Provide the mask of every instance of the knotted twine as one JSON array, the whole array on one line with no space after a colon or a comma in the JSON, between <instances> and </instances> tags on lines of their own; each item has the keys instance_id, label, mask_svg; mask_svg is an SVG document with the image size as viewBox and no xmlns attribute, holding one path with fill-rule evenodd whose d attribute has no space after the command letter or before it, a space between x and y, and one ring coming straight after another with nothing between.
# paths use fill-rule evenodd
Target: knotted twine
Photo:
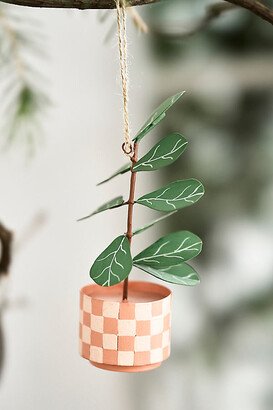
<instances>
[{"instance_id":1,"label":"knotted twine","mask_svg":"<svg viewBox=\"0 0 273 410\"><path fill-rule=\"evenodd\" d=\"M116 0L117 18L118 38L119 54L120 70L122 86L123 104L123 110L124 132L124 142L122 148L125 154L129 156L133 155L133 144L130 135L129 117L128 108L128 86L129 80L128 76L127 53L126 12L125 0Z\"/></svg>"}]
</instances>

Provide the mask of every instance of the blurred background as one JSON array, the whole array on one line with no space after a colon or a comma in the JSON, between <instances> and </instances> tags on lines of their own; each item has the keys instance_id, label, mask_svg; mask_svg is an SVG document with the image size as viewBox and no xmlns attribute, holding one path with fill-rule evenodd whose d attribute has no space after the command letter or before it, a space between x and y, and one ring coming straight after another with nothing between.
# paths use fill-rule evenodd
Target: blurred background
<instances>
[{"instance_id":1,"label":"blurred background","mask_svg":"<svg viewBox=\"0 0 273 410\"><path fill-rule=\"evenodd\" d=\"M149 28L149 34L140 34L129 17L130 111L132 133L137 131L157 105L167 97L181 90L188 91L155 130L142 141L141 153L169 132L180 131L190 141L187 150L173 166L156 173L138 174L137 190L140 195L175 179L195 177L205 183L206 195L198 204L173 216L134 240L134 254L166 232L187 228L203 238L204 248L196 267L201 277L201 284L194 288L173 286L172 355L158 370L141 374L125 374L100 371L78 356L78 290L89 281L89 267L96 256L116 236L125 230L126 209L121 208L80 223L75 221L113 196L128 193L128 175L120 176L106 186L96 187L96 183L127 161L121 151L122 135L122 106L114 12L76 11L26 9L0 4L1 151L0 156L1 194L1 221L13 234L12 262L8 275L2 275L0 283L1 355L0 408L4 410L122 409L223 410L273 410L273 404L273 144L273 27L246 10L219 5L221 11L211 19L206 18L215 2L202 0L170 0L137 9ZM135 225L152 220L155 212L135 207ZM131 277L145 279L145 273L132 272Z\"/></svg>"}]
</instances>

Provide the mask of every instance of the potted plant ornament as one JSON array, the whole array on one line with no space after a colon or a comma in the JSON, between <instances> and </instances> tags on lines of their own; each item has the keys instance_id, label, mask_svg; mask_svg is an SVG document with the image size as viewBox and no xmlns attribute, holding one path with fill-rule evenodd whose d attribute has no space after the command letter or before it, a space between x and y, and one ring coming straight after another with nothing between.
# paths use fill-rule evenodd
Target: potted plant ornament
<instances>
[{"instance_id":1,"label":"potted plant ornament","mask_svg":"<svg viewBox=\"0 0 273 410\"><path fill-rule=\"evenodd\" d=\"M138 159L139 143L165 116L167 111L185 92L181 92L164 101L155 111L133 139L131 162L125 165L108 178L100 183L100 185L121 174L130 173L130 184L129 197L126 202L123 197L119 196L104 204L81 221L103 211L128 206L127 232L116 237L96 259L90 268L90 276L95 283L82 288L80 294L80 355L94 365L107 370L134 372L156 369L170 354L171 291L167 287L151 282L127 281L133 266L147 274L168 283L190 286L200 283L198 275L188 262L200 253L203 241L196 235L187 231L178 231L162 237L133 258L131 252L132 236L140 234L156 223L197 202L204 195L204 187L197 179L183 179L175 181L140 197L135 198L136 178L139 173L148 173L170 165L177 160L185 150L188 143L184 136L176 132L169 134L152 147L147 154ZM133 230L133 210L135 205L147 207L165 213L161 217L138 229Z\"/></svg>"}]
</instances>

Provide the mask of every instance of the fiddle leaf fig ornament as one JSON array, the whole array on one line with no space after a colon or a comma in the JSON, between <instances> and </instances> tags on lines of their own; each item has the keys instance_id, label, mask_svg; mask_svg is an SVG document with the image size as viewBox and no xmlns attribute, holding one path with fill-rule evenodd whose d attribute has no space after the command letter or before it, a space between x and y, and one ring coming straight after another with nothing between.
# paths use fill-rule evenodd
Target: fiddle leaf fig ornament
<instances>
[{"instance_id":1,"label":"fiddle leaf fig ornament","mask_svg":"<svg viewBox=\"0 0 273 410\"><path fill-rule=\"evenodd\" d=\"M130 163L127 163L97 185L101 185L122 174L130 173L129 197L125 201L122 195L106 202L81 220L110 209L113 215L115 208L127 207L127 229L113 240L99 255L90 267L90 276L97 284L82 287L80 295L80 354L95 366L107 370L130 372L139 372L155 369L170 356L170 334L171 290L164 286L145 281L128 281L133 266L143 272L162 281L187 286L194 286L200 281L197 273L193 267L187 263L201 253L202 241L198 236L191 232L183 230L165 235L132 258L132 240L135 235L139 235L151 227L183 209L197 202L204 195L204 187L197 179L183 179L172 182L154 191L135 198L137 177L148 171L154 171L170 165L179 159L189 143L184 136L177 132L170 133L160 140L139 158L139 151L142 139L164 119L168 110L184 95L184 90L168 98L160 104L131 140L128 107L128 84L126 22L126 10L127 0L115 0L117 12L118 41L123 103L123 134L124 140L122 147L124 154L130 158ZM143 226L133 229L133 211L136 206L143 206L165 213ZM156 343L150 343L154 338Z\"/></svg>"},{"instance_id":2,"label":"fiddle leaf fig ornament","mask_svg":"<svg viewBox=\"0 0 273 410\"><path fill-rule=\"evenodd\" d=\"M138 153L139 143L165 116L167 111L185 92L180 92L165 100L153 113L134 138L134 145L130 163L123 166L109 177L98 184L99 185L109 181L115 177L130 171L131 176L129 201L125 201L123 197L119 196L105 203L90 214L80 220L86 219L98 213L123 206L128 206L128 229L126 234L117 237L100 255L91 266L90 277L98 284L105 287L113 286L125 280L127 291L123 296L127 300L128 288L128 278L133 266L163 281L192 287L200 282L197 272L185 262L191 260L201 252L202 242L198 236L188 231L180 231L172 233L161 238L140 253L132 259L131 252L131 242L133 235L139 234L180 210L196 203L204 194L204 185L196 179L185 179L174 181L163 187L142 196L136 200L134 198L137 172L154 171L172 164L183 154L189 142L179 133L175 132L166 136L155 145L142 157L138 160ZM132 214L133 206L138 204L156 210L168 213L133 231L132 224Z\"/></svg>"}]
</instances>

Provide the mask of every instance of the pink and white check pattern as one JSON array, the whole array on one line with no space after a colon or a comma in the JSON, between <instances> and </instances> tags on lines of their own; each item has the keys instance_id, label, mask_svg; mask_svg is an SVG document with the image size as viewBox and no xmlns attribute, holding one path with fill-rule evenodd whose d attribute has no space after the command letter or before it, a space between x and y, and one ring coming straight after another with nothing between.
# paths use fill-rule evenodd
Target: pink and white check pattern
<instances>
[{"instance_id":1,"label":"pink and white check pattern","mask_svg":"<svg viewBox=\"0 0 273 410\"><path fill-rule=\"evenodd\" d=\"M170 321L171 295L157 301L146 303L128 303L106 301L95 299L81 291L80 302L80 352L81 356L93 362L111 365L128 366L139 366L153 364L161 362L169 357L170 353Z\"/></svg>"}]
</instances>

